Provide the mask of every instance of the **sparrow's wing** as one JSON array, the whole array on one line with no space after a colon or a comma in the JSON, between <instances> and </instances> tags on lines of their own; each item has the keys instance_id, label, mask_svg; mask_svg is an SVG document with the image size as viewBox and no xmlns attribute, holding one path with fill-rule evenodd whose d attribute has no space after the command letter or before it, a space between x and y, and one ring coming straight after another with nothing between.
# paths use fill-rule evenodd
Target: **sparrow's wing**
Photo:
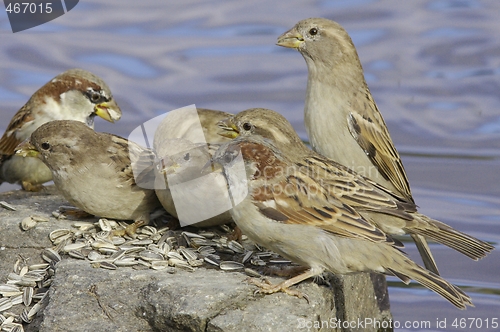
<instances>
[{"instance_id":1,"label":"sparrow's wing","mask_svg":"<svg viewBox=\"0 0 500 332\"><path fill-rule=\"evenodd\" d=\"M341 202L335 197L331 195L313 178L296 171L293 175L285 176L278 182L260 189L254 193L253 198L262 214L279 222L291 224L302 224L321 228L338 236L361 239L377 242L386 242L395 243L392 239L379 229L365 220L350 206Z\"/></svg>"},{"instance_id":2,"label":"sparrow's wing","mask_svg":"<svg viewBox=\"0 0 500 332\"><path fill-rule=\"evenodd\" d=\"M309 171L316 178L321 179L321 183L330 194L336 197L342 202L351 206L357 209L387 214L396 216L406 220L413 220L411 213L417 211L417 206L413 203L370 180L335 162L318 155L305 158L306 168L301 168Z\"/></svg>"},{"instance_id":3,"label":"sparrow's wing","mask_svg":"<svg viewBox=\"0 0 500 332\"><path fill-rule=\"evenodd\" d=\"M367 91L366 96L368 101L358 107L353 106L353 109L348 119L350 133L365 152L384 178L391 182L399 192L406 199L413 202L409 184L400 156L393 144L385 123L369 91Z\"/></svg>"},{"instance_id":4,"label":"sparrow's wing","mask_svg":"<svg viewBox=\"0 0 500 332\"><path fill-rule=\"evenodd\" d=\"M14 155L16 146L20 144L23 141L16 137L17 130L26 125L29 125L30 122L34 120L31 112L25 104L14 116L8 126L4 134L0 139L0 154L7 155Z\"/></svg>"},{"instance_id":5,"label":"sparrow's wing","mask_svg":"<svg viewBox=\"0 0 500 332\"><path fill-rule=\"evenodd\" d=\"M108 150L118 172L125 182L136 185L138 185L143 188L153 188L155 177L154 169L155 155L153 151L145 148L133 142L119 136L108 134L111 140L111 143Z\"/></svg>"}]
</instances>

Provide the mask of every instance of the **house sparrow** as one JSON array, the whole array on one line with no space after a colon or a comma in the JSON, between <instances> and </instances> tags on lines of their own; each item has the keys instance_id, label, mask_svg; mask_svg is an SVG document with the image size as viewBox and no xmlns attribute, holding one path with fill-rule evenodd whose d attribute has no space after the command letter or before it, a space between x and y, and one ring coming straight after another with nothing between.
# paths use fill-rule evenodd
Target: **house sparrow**
<instances>
[{"instance_id":1,"label":"house sparrow","mask_svg":"<svg viewBox=\"0 0 500 332\"><path fill-rule=\"evenodd\" d=\"M155 194L154 190L141 188L135 183L139 182L154 181L154 175L151 168L145 168L144 174L134 174L133 169L134 163L152 164L155 156L151 151L121 137L105 133L97 133L82 122L69 120L57 120L44 124L32 133L30 139L18 146L17 154L26 157L38 157L51 171L55 185L59 191L70 203L88 213L101 217L135 221L126 232L133 234L136 228L149 223L149 213L160 205ZM150 174L146 171L150 169Z\"/></svg>"},{"instance_id":2,"label":"house sparrow","mask_svg":"<svg viewBox=\"0 0 500 332\"><path fill-rule=\"evenodd\" d=\"M158 126L155 132L153 146L159 160L157 167L155 190L160 201L167 212L179 219L181 226L190 225L197 227L210 227L227 223L231 221L231 217L228 211L230 207L221 194L215 191L218 187L214 182L219 181L220 174L212 173L210 169L204 167L210 160L218 145L231 140L218 134L219 128L216 123L232 114L224 112L206 109L197 108L193 106L169 112ZM210 203L204 198L211 197ZM193 206L198 206L194 210Z\"/></svg>"},{"instance_id":3,"label":"house sparrow","mask_svg":"<svg viewBox=\"0 0 500 332\"><path fill-rule=\"evenodd\" d=\"M432 219L417 212L417 206L411 201L342 165L311 150L304 145L289 122L279 113L266 109L249 109L220 122L221 134L233 138L238 136L249 137L257 135L272 142L277 147L278 151L286 152L286 156L291 160L292 166L301 167L301 171L323 186L321 190L326 191L340 203L353 209L365 220L384 233L391 235L401 235L406 234L424 236L450 247L475 260L482 258L495 248L489 244L458 231L443 223Z\"/></svg>"},{"instance_id":4,"label":"house sparrow","mask_svg":"<svg viewBox=\"0 0 500 332\"><path fill-rule=\"evenodd\" d=\"M408 201L414 202L405 170L398 152L393 143L383 118L377 107L364 78L363 70L355 47L347 32L336 22L322 18L311 18L300 21L290 30L278 37L277 45L296 49L303 55L308 67L308 79L305 106L305 124L312 148L323 155L351 168L360 174L380 184L403 197ZM414 240L426 267L438 275L438 269L426 240L423 236L412 234Z\"/></svg>"},{"instance_id":5,"label":"house sparrow","mask_svg":"<svg viewBox=\"0 0 500 332\"><path fill-rule=\"evenodd\" d=\"M359 272L377 272L395 276L407 284L413 279L442 296L458 308L463 309L472 304L470 297L457 287L435 274L418 265L398 249L399 243L366 219L345 201L344 195L350 196L355 203L358 199L367 204L378 205L377 200L386 198L360 176L324 158L316 160L316 154L302 155L297 153L300 149L281 150L273 140L255 134L243 135L221 146L214 156L213 162L224 170L229 195L238 199L230 211L236 225L252 240L294 262L309 268L306 272L275 285L253 279L252 283L260 287L260 292L269 294L281 291L308 299L305 295L288 287L327 271L339 274L349 274ZM317 175L317 171L325 172L337 179L339 187L345 186L345 190L336 192L323 183ZM368 190L355 191L357 186Z\"/></svg>"},{"instance_id":6,"label":"house sparrow","mask_svg":"<svg viewBox=\"0 0 500 332\"><path fill-rule=\"evenodd\" d=\"M15 114L0 141L0 184L5 181L11 183L20 183L25 190L36 191L42 188L41 184L51 180L52 176L51 172L40 160L33 158L23 158L14 154L14 150L18 144L27 139L36 128L49 121L66 119L80 121L93 128L95 115L113 123L121 118L121 111L112 96L110 89L102 79L87 71L80 69L70 69L55 77L34 93L27 103Z\"/></svg>"}]
</instances>

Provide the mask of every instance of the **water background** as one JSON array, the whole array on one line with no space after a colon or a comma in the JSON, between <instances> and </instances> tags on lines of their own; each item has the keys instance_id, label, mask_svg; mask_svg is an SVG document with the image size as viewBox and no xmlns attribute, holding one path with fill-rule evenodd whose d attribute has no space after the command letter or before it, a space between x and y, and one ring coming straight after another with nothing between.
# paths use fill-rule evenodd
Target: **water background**
<instances>
[{"instance_id":1,"label":"water background","mask_svg":"<svg viewBox=\"0 0 500 332\"><path fill-rule=\"evenodd\" d=\"M392 0L337 0L309 1L287 0L226 1L82 0L73 10L54 21L26 31L13 34L2 6L0 12L0 130L4 131L12 116L40 86L64 70L75 67L85 68L101 76L109 85L123 111L123 119L114 125L98 119L95 129L125 136L144 121L170 110L191 104L235 113L251 107L270 107L286 116L304 139L303 110L307 72L305 63L299 52L275 46L276 38L299 20L310 17L326 17L340 22L352 36L365 70L367 81L390 130L393 139L403 159L415 199L422 212L484 240L500 243L500 2L467 0L404 1ZM460 312L435 294L418 286L407 287L389 277L391 306L394 318L402 323L408 321L416 327L430 322L431 329L415 328L397 330L456 331L453 320L465 318L468 324L482 322L481 331L488 331L485 320L500 319L500 254L497 250L481 262L474 262L448 248L432 244L442 276L467 290L477 307ZM413 258L419 255L409 243L407 251ZM445 320L447 329L438 329L435 322ZM18 187L2 184L0 192Z\"/></svg>"}]
</instances>

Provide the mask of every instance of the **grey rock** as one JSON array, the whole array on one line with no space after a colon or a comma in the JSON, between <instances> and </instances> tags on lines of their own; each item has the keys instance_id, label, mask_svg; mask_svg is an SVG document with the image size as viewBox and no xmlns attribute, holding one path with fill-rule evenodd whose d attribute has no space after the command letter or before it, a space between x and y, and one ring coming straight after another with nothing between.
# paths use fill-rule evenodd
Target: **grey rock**
<instances>
[{"instance_id":1,"label":"grey rock","mask_svg":"<svg viewBox=\"0 0 500 332\"><path fill-rule=\"evenodd\" d=\"M390 316L385 277L377 275L334 276L327 273L325 281L331 286L319 285L311 281L302 282L295 288L308 295L310 302L281 293L269 295L254 294L256 287L246 282L247 276L241 272L226 272L212 268L198 267L193 273L177 268L175 273L168 273L164 270L138 270L128 267L121 267L115 270L93 268L88 261L72 259L66 255L56 266L56 273L46 303L32 323L24 325L25 331L214 331L312 331L320 330L337 331L355 331L359 329L333 329L331 324L339 319L353 321L367 317L380 320L389 320ZM57 195L53 187L48 187L44 193L29 193L18 191L0 194L0 199L16 207L14 212L0 207L0 282L4 283L20 254L31 264L41 262L40 250L53 246L47 236L53 229L70 228L72 221L55 219L51 214L60 206L69 204ZM25 232L19 226L22 219L33 214L49 218L49 222L42 222ZM280 282L281 278L269 278L273 283Z\"/></svg>"}]
</instances>

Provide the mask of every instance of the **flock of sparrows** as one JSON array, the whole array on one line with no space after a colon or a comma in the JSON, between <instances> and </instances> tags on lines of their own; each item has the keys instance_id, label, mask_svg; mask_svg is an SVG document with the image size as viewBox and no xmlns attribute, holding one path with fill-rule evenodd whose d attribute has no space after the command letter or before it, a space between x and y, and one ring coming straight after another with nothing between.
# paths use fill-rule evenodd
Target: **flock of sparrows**
<instances>
[{"instance_id":1,"label":"flock of sparrows","mask_svg":"<svg viewBox=\"0 0 500 332\"><path fill-rule=\"evenodd\" d=\"M495 247L417 212L403 164L368 88L356 50L348 34L339 24L326 19L314 18L301 21L278 38L278 45L297 49L306 61L309 73L305 105L305 123L313 150L305 146L288 121L277 112L259 108L247 110L234 115L217 111L198 109L197 113L209 148L191 140L190 132L197 121L185 119L183 123L169 123L159 127L155 136L155 152L118 136L93 131L93 122L96 115L112 122L120 119L121 111L115 102L107 85L97 76L80 69L69 70L57 76L37 91L15 115L0 141L0 182L20 183L25 190L40 190L41 184L52 179L61 194L72 204L88 213L102 217L135 221L126 232L133 234L136 228L149 222L149 213L162 205L171 215L177 216L172 183L184 183L197 177L213 174L220 175L217 179L228 190L225 199L233 199L230 211L213 217L202 227L232 221L253 241L309 269L301 274L276 285L254 280L262 293L282 292L302 296L288 287L327 271L342 274L373 271L397 277L407 284L412 279L439 294L461 310L472 304L470 297L440 276L426 239L444 244L475 260L485 257ZM402 250L402 243L392 236L404 234L412 235L424 262L425 268L412 261ZM217 200L211 186L193 188L190 194L203 203L192 210L210 209L210 200ZM136 161L146 163L143 174L135 174L133 165ZM138 183L155 183L148 187ZM239 194L241 201L233 200Z\"/></svg>"}]
</instances>

